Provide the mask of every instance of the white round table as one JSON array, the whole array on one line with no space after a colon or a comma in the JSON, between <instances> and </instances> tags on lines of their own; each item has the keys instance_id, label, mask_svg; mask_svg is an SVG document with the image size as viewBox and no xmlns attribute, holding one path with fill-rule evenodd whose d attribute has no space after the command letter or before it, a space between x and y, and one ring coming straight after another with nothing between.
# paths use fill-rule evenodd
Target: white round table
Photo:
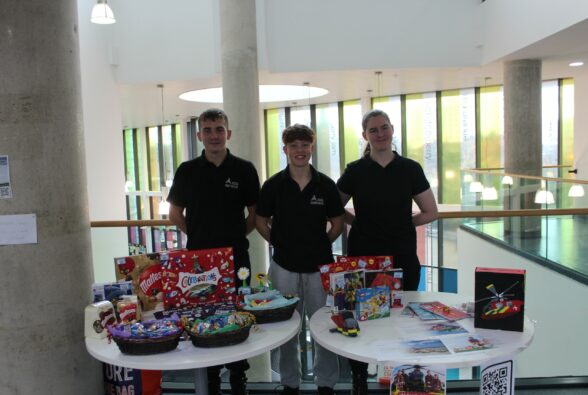
<instances>
[{"instance_id":1,"label":"white round table","mask_svg":"<svg viewBox=\"0 0 588 395\"><path fill-rule=\"evenodd\" d=\"M524 328L523 332L492 330L473 328L473 318L467 318L456 321L473 335L488 339L493 343L493 348L485 350L448 354L408 354L402 351L402 343L411 340L424 340L420 337L414 338L406 329L422 320L417 317L401 316L402 308L392 308L390 317L366 321L359 321L360 333L357 337L349 337L329 331L337 326L332 322L330 308L324 307L315 313L310 319L310 329L313 339L327 349L339 355L364 362L372 363L389 361L394 365L412 364L445 366L447 368L457 368L478 366L496 358L515 355L530 345L534 336L534 323L525 317ZM438 301L450 306L473 300L456 294L429 292L410 292L405 292L404 303Z\"/></svg>"},{"instance_id":2,"label":"white round table","mask_svg":"<svg viewBox=\"0 0 588 395\"><path fill-rule=\"evenodd\" d=\"M137 356L122 354L114 341L109 343L107 339L100 339L86 338L86 348L93 357L103 362L114 365L137 369L156 370L173 370L196 369L195 387L197 395L207 395L207 382L206 367L225 364L253 357L278 347L285 343L299 332L301 324L300 316L296 310L290 320L273 323L256 325L251 329L248 339L239 344L225 347L203 348L195 347L190 340L180 342L177 349L165 353L143 356Z\"/></svg>"}]
</instances>

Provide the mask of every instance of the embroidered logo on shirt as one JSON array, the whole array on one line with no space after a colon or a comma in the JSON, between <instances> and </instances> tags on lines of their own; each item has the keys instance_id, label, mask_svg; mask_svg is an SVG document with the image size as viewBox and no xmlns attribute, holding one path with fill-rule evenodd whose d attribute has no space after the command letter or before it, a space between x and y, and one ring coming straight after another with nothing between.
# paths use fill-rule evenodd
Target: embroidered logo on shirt
<instances>
[{"instance_id":1,"label":"embroidered logo on shirt","mask_svg":"<svg viewBox=\"0 0 588 395\"><path fill-rule=\"evenodd\" d=\"M229 177L225 182L225 187L227 188L238 189L239 187L239 183L235 181L231 181L231 180Z\"/></svg>"},{"instance_id":2,"label":"embroidered logo on shirt","mask_svg":"<svg viewBox=\"0 0 588 395\"><path fill-rule=\"evenodd\" d=\"M323 206L324 204L324 199L319 197L318 199L315 195L313 195L310 201L310 204L313 205L319 205Z\"/></svg>"}]
</instances>

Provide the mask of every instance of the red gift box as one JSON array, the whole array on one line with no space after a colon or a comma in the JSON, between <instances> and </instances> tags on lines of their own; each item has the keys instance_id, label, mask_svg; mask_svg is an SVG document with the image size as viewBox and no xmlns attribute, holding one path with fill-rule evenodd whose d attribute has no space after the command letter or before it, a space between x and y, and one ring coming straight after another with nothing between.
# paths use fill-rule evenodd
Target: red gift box
<instances>
[{"instance_id":1,"label":"red gift box","mask_svg":"<svg viewBox=\"0 0 588 395\"><path fill-rule=\"evenodd\" d=\"M393 256L361 256L357 257L337 256L335 263L328 264L319 266L319 270L323 287L328 293L330 289L330 274L333 273L363 270L389 270L393 268Z\"/></svg>"},{"instance_id":2,"label":"red gift box","mask_svg":"<svg viewBox=\"0 0 588 395\"><path fill-rule=\"evenodd\" d=\"M201 305L220 302L234 302L236 298L233 252L231 247L203 250L189 250L165 253L160 253L162 275L164 308L167 310Z\"/></svg>"}]
</instances>

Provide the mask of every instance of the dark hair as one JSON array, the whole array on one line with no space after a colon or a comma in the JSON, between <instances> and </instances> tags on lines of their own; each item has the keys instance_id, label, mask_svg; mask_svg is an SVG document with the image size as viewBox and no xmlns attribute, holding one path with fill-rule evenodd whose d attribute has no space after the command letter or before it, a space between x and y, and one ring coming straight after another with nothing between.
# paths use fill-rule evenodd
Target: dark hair
<instances>
[{"instance_id":1,"label":"dark hair","mask_svg":"<svg viewBox=\"0 0 588 395\"><path fill-rule=\"evenodd\" d=\"M381 110L377 109L372 109L364 114L362 120L362 131L366 131L368 121L372 118L379 116L383 116L393 128L393 126L387 113ZM365 156L369 156L371 152L371 147L368 141L364 150L363 155Z\"/></svg>"},{"instance_id":2,"label":"dark hair","mask_svg":"<svg viewBox=\"0 0 588 395\"><path fill-rule=\"evenodd\" d=\"M389 124L393 126L387 113L381 110L377 109L374 109L367 112L363 115L362 122L362 130L365 131L369 120L370 119L374 117L380 116L384 116L388 122Z\"/></svg>"},{"instance_id":3,"label":"dark hair","mask_svg":"<svg viewBox=\"0 0 588 395\"><path fill-rule=\"evenodd\" d=\"M286 144L290 143L296 140L307 141L314 144L315 133L312 129L305 125L301 124L294 124L284 129L282 136L282 143Z\"/></svg>"},{"instance_id":4,"label":"dark hair","mask_svg":"<svg viewBox=\"0 0 588 395\"><path fill-rule=\"evenodd\" d=\"M228 117L226 113L222 110L217 108L213 108L203 111L198 118L198 122L199 130L201 127L201 121L215 121L220 119L224 120L227 129L229 125Z\"/></svg>"}]
</instances>

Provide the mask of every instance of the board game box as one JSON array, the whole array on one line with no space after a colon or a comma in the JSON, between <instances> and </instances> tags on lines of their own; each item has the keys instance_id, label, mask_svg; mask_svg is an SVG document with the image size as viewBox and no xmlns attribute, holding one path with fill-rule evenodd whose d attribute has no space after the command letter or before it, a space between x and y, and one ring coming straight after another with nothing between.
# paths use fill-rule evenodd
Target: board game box
<instances>
[{"instance_id":1,"label":"board game box","mask_svg":"<svg viewBox=\"0 0 588 395\"><path fill-rule=\"evenodd\" d=\"M477 328L506 330L523 332L524 326L525 284L525 277L526 271L523 269L511 269L487 268L477 267L475 273L475 292L474 325Z\"/></svg>"},{"instance_id":2,"label":"board game box","mask_svg":"<svg viewBox=\"0 0 588 395\"><path fill-rule=\"evenodd\" d=\"M377 286L375 287L358 289L356 292L356 316L359 321L371 320L390 316L390 289L386 286Z\"/></svg>"}]
</instances>

